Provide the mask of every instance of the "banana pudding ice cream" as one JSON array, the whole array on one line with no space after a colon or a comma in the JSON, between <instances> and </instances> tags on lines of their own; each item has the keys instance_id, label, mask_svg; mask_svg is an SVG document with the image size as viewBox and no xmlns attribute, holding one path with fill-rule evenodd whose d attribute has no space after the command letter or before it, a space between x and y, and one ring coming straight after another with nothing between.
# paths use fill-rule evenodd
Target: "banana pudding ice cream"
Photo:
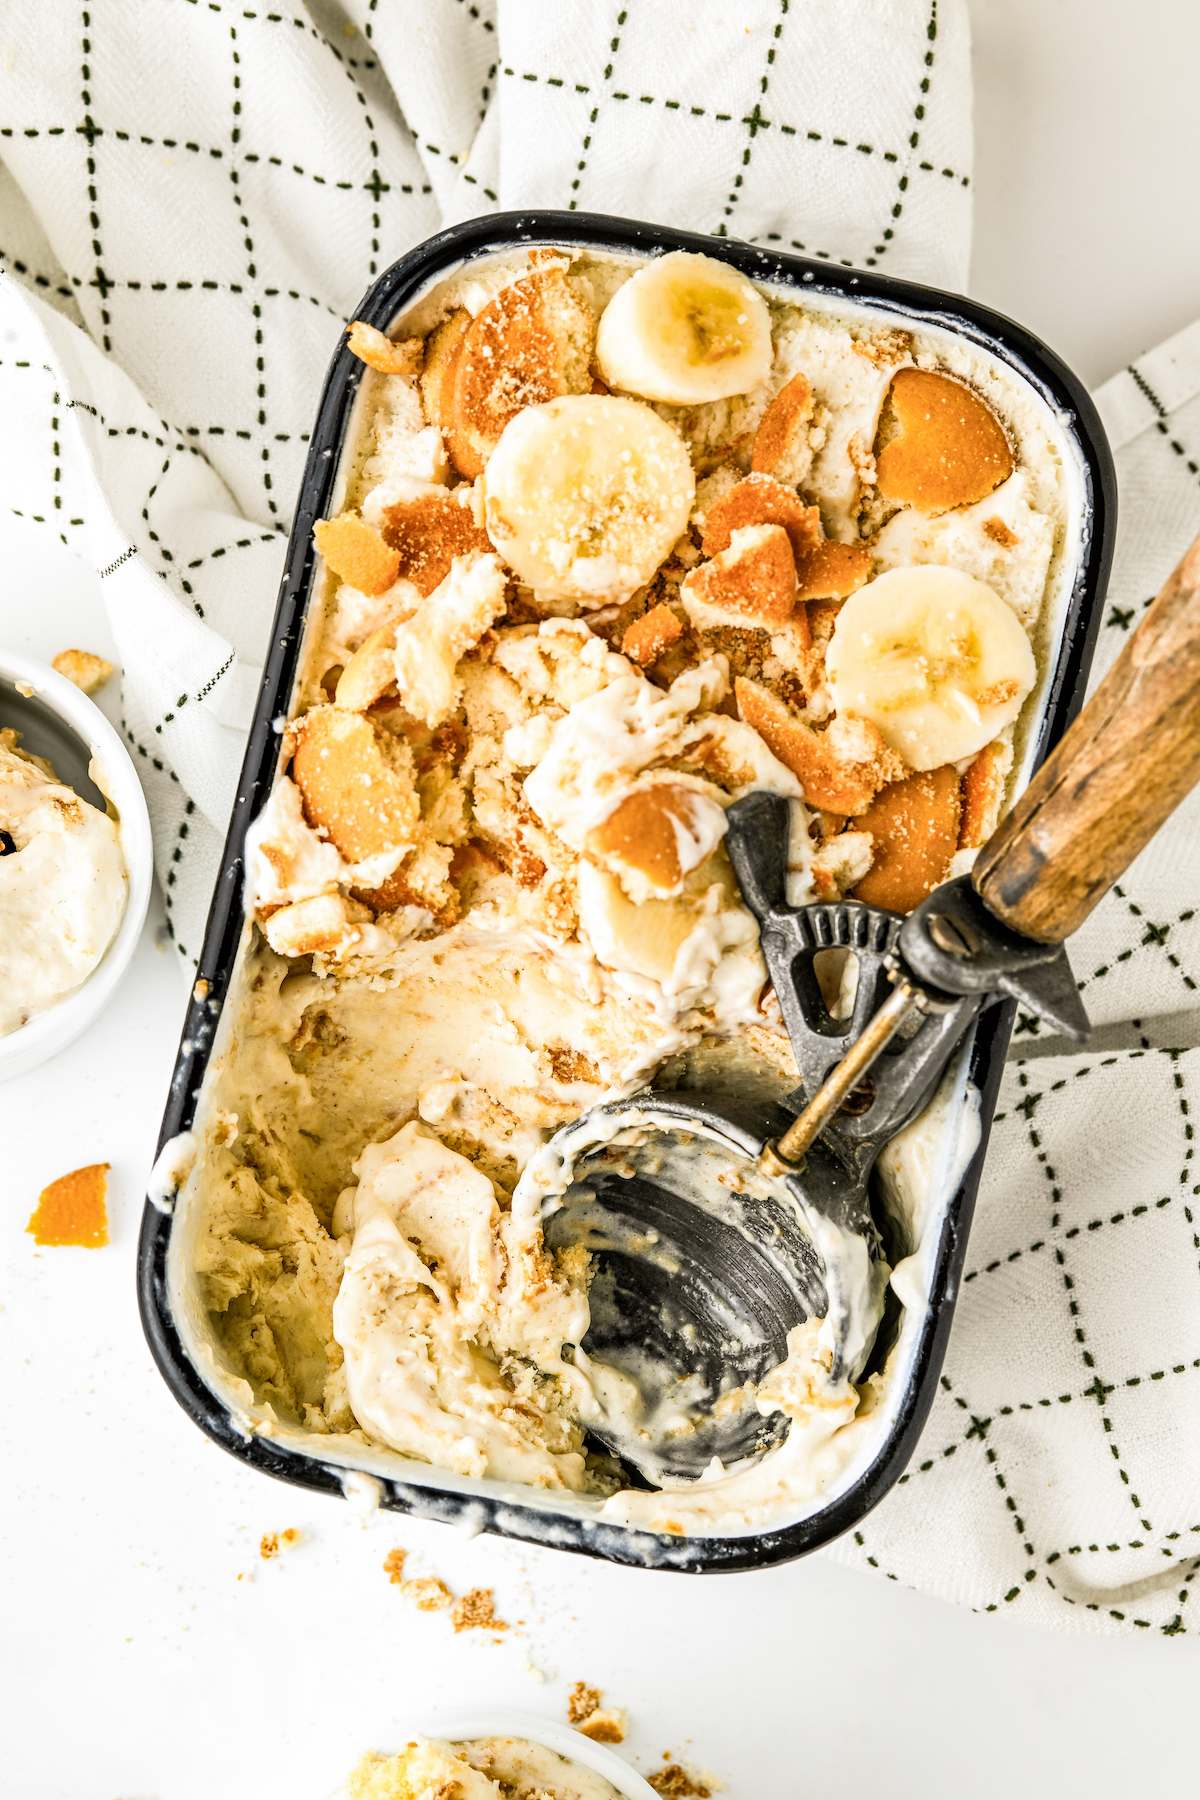
<instances>
[{"instance_id":1,"label":"banana pudding ice cream","mask_svg":"<svg viewBox=\"0 0 1200 1800\"><path fill-rule=\"evenodd\" d=\"M698 1078L736 1081L778 1098L799 1080L779 1010L723 841L728 807L758 789L790 802L789 901L857 897L901 913L971 861L1000 818L1047 659L1050 602L1069 585L1067 471L1051 413L1006 366L953 335L755 285L726 263L683 253L649 261L540 249L464 269L418 302L395 339L356 322L349 346L367 367L338 509L314 531L323 562L277 782L246 843L251 926L200 1107L188 1253L220 1366L263 1429L321 1439L321 1453L554 1492L601 1517L681 1531L743 1528L828 1485L865 1438L888 1378L869 1354L832 1395L815 1320L757 1400L792 1421L773 1479L711 1476L711 1501L670 1515L627 1503L628 1472L588 1436L615 1382L585 1352L591 1258L581 1247L547 1248L530 1165L554 1131L601 1101Z\"/></svg>"},{"instance_id":2,"label":"banana pudding ice cream","mask_svg":"<svg viewBox=\"0 0 1200 1800\"><path fill-rule=\"evenodd\" d=\"M75 992L95 969L118 931L126 900L127 878L116 822L61 783L48 761L21 751L17 732L6 728L0 732L0 1037L16 1031Z\"/></svg>"},{"instance_id":3,"label":"banana pudding ice cream","mask_svg":"<svg viewBox=\"0 0 1200 1800\"><path fill-rule=\"evenodd\" d=\"M496 1736L452 1743L436 1739L418 1739L390 1758L369 1751L347 1778L343 1789L345 1800L619 1800L618 1792L604 1777L528 1739L512 1736Z\"/></svg>"}]
</instances>

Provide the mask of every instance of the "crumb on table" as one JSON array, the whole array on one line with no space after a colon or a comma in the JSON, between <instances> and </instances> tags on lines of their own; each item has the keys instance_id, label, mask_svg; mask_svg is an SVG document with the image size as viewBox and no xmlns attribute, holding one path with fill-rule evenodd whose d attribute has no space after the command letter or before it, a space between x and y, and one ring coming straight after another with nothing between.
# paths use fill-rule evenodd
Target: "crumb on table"
<instances>
[{"instance_id":1,"label":"crumb on table","mask_svg":"<svg viewBox=\"0 0 1200 1800\"><path fill-rule=\"evenodd\" d=\"M574 1685L568 1697L567 1709L569 1723L580 1724L599 1709L602 1697L601 1690L589 1686L579 1679Z\"/></svg>"},{"instance_id":2,"label":"crumb on table","mask_svg":"<svg viewBox=\"0 0 1200 1800\"><path fill-rule=\"evenodd\" d=\"M66 649L53 658L52 667L86 694L90 695L101 687L114 673L114 666L104 658L81 649Z\"/></svg>"},{"instance_id":3,"label":"crumb on table","mask_svg":"<svg viewBox=\"0 0 1200 1800\"><path fill-rule=\"evenodd\" d=\"M581 1734L593 1741L604 1743L623 1743L627 1734L627 1716L624 1708L597 1709L577 1727Z\"/></svg>"},{"instance_id":4,"label":"crumb on table","mask_svg":"<svg viewBox=\"0 0 1200 1800\"><path fill-rule=\"evenodd\" d=\"M103 1247L109 1243L105 1198L107 1173L112 1165L106 1162L87 1166L60 1177L44 1189L26 1228L40 1246L55 1246Z\"/></svg>"},{"instance_id":5,"label":"crumb on table","mask_svg":"<svg viewBox=\"0 0 1200 1800\"><path fill-rule=\"evenodd\" d=\"M282 1551L291 1549L303 1539L303 1533L295 1528L290 1528L282 1532L264 1534L260 1541L259 1552L262 1560L269 1560L279 1555Z\"/></svg>"},{"instance_id":6,"label":"crumb on table","mask_svg":"<svg viewBox=\"0 0 1200 1800\"><path fill-rule=\"evenodd\" d=\"M495 1630L508 1630L507 1623L495 1617L493 1592L489 1589L473 1588L453 1602L452 1622L456 1633L473 1628L485 1628Z\"/></svg>"},{"instance_id":7,"label":"crumb on table","mask_svg":"<svg viewBox=\"0 0 1200 1800\"><path fill-rule=\"evenodd\" d=\"M647 1777L649 1785L665 1800L711 1800L711 1789L678 1763L668 1763L667 1767L650 1773Z\"/></svg>"},{"instance_id":8,"label":"crumb on table","mask_svg":"<svg viewBox=\"0 0 1200 1800\"><path fill-rule=\"evenodd\" d=\"M388 1574L390 1583L400 1586L403 1582L403 1571L407 1553L403 1548L395 1547L389 1552L382 1565L384 1571Z\"/></svg>"},{"instance_id":9,"label":"crumb on table","mask_svg":"<svg viewBox=\"0 0 1200 1800\"><path fill-rule=\"evenodd\" d=\"M400 1584L403 1597L413 1602L419 1611L441 1611L454 1605L453 1596L446 1584L433 1575L405 1581Z\"/></svg>"},{"instance_id":10,"label":"crumb on table","mask_svg":"<svg viewBox=\"0 0 1200 1800\"><path fill-rule=\"evenodd\" d=\"M628 1723L625 1709L616 1707L601 1708L602 1691L577 1680L568 1697L568 1720L581 1734L596 1742L622 1743L627 1735Z\"/></svg>"}]
</instances>

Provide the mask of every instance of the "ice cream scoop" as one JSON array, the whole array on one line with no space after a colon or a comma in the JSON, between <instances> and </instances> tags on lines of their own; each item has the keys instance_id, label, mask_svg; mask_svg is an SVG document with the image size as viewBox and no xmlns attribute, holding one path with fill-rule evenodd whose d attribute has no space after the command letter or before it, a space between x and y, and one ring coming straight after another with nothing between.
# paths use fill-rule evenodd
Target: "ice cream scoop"
<instances>
[{"instance_id":1,"label":"ice cream scoop","mask_svg":"<svg viewBox=\"0 0 1200 1800\"><path fill-rule=\"evenodd\" d=\"M747 905L754 914L802 1081L782 1102L723 1090L639 1094L584 1116L550 1142L562 1171L546 1202L548 1242L581 1242L602 1255L591 1328L582 1350L602 1368L593 1383L604 1416L589 1428L651 1480L698 1477L764 1451L786 1431L787 1419L769 1399L794 1331L805 1319L824 1318L819 1340L825 1394L834 1397L863 1373L881 1316L886 1270L867 1184L878 1151L924 1108L964 1033L985 1006L1013 997L1064 1036L1084 1042L1090 1030L1063 945L1200 777L1200 540L1175 571L1096 693L976 861L974 872L940 886L907 918L855 901L795 908L786 903L788 804L777 796L755 791L729 808L726 845ZM853 997L844 1008L821 984L817 958L830 949L857 960ZM638 1401L602 1371L614 1368L632 1380ZM710 1145L726 1159L712 1179Z\"/></svg>"}]
</instances>

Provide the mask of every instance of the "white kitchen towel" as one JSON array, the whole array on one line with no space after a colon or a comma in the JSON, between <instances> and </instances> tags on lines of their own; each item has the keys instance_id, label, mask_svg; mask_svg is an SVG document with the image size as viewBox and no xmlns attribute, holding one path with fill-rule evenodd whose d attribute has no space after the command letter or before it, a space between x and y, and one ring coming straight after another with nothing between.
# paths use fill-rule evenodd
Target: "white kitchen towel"
<instances>
[{"instance_id":1,"label":"white kitchen towel","mask_svg":"<svg viewBox=\"0 0 1200 1800\"><path fill-rule=\"evenodd\" d=\"M1200 1173L1194 1136L1200 1105L1200 797L1191 795L1069 945L1072 962L1097 1032L1089 1053L1041 1040L1037 1019L1019 1013L967 1252L966 1269L940 1390L917 1452L897 1489L829 1555L963 1603L1058 1628L1200 1638L1200 1217ZM1108 382L1096 398L1116 455L1121 505L1117 550L1091 684L1096 685L1168 574L1200 531L1200 329L1196 323Z\"/></svg>"},{"instance_id":2,"label":"white kitchen towel","mask_svg":"<svg viewBox=\"0 0 1200 1800\"><path fill-rule=\"evenodd\" d=\"M186 967L194 964L257 683L316 394L340 330L374 275L439 226L500 207L559 206L637 216L962 288L970 246L969 38L963 0L747 0L739 8L566 0L353 0L268 12L212 0L110 0L81 9L58 0L0 0L0 402L0 471L5 501L97 568L123 663L125 732L146 780L172 929ZM1076 954L1094 1015L1114 1033L1112 1054L1059 1059L1025 1027L1017 1042L1038 1053L1006 1088L942 1399L908 1481L837 1553L976 1606L994 1605L1057 1625L1186 1631L1181 1565L1200 1509L1187 1440L1197 1438L1195 1264L1184 1150L1188 1056L1142 1053L1192 1003L1194 854L1184 826L1160 841L1098 916ZM1193 450L1196 346L1181 345L1105 391L1119 427L1126 521L1102 656L1115 647L1200 521ZM1116 1490L1130 1516L1109 1525ZM1178 1144L1183 1181L1165 1174Z\"/></svg>"}]
</instances>

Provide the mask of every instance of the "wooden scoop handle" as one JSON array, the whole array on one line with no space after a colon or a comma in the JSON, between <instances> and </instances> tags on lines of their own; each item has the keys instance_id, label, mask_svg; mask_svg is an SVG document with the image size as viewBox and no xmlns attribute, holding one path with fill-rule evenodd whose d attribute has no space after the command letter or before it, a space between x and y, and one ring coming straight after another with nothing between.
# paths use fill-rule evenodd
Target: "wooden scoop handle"
<instances>
[{"instance_id":1,"label":"wooden scoop handle","mask_svg":"<svg viewBox=\"0 0 1200 1800\"><path fill-rule=\"evenodd\" d=\"M1106 677L976 861L972 884L991 911L1016 931L1043 943L1060 942L1073 933L1200 778L1200 538L1167 581Z\"/></svg>"}]
</instances>

